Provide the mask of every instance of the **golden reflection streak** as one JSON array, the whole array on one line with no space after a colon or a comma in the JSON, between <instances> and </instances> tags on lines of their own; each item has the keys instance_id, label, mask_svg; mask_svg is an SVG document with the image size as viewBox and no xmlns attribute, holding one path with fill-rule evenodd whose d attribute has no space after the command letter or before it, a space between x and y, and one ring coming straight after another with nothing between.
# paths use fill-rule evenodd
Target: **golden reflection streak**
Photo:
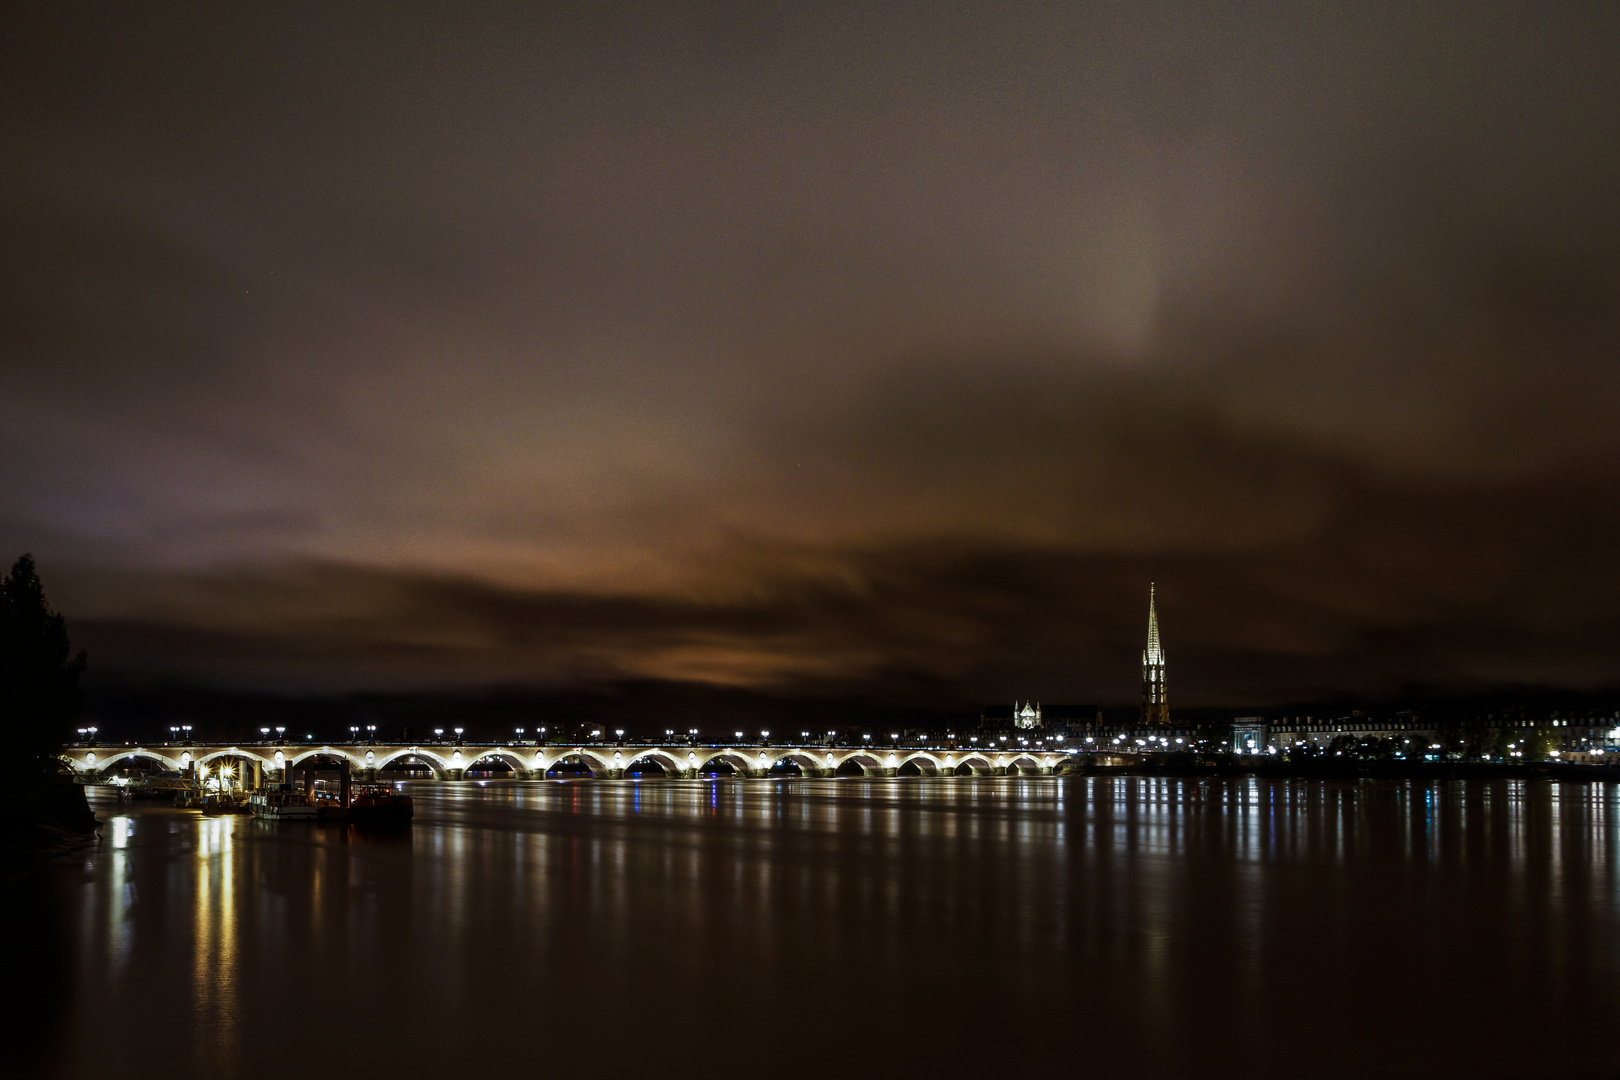
<instances>
[{"instance_id":1,"label":"golden reflection streak","mask_svg":"<svg viewBox=\"0 0 1620 1080\"><path fill-rule=\"evenodd\" d=\"M107 828L112 850L107 895L111 898L106 907L107 925L107 957L110 971L116 975L121 973L128 958L133 931L133 908L135 901L135 885L129 877L129 840L134 828L133 819L127 816L116 816L108 821Z\"/></svg>"},{"instance_id":2,"label":"golden reflection streak","mask_svg":"<svg viewBox=\"0 0 1620 1080\"><path fill-rule=\"evenodd\" d=\"M238 1001L237 900L234 879L234 817L203 818L199 824L196 852L197 868L194 907L193 970L196 1065L216 1075L229 1071L236 1060L239 1022Z\"/></svg>"}]
</instances>

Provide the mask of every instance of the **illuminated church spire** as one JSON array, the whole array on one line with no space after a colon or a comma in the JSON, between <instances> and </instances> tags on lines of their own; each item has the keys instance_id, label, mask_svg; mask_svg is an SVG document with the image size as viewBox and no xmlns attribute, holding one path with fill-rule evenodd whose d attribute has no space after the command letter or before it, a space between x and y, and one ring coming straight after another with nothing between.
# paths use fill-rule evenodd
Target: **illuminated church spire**
<instances>
[{"instance_id":1,"label":"illuminated church spire","mask_svg":"<svg viewBox=\"0 0 1620 1080\"><path fill-rule=\"evenodd\" d=\"M1167 724L1170 720L1167 697L1165 653L1161 645L1156 611L1155 584L1150 582L1150 597L1147 646L1143 654L1143 677L1142 722L1146 724Z\"/></svg>"}]
</instances>

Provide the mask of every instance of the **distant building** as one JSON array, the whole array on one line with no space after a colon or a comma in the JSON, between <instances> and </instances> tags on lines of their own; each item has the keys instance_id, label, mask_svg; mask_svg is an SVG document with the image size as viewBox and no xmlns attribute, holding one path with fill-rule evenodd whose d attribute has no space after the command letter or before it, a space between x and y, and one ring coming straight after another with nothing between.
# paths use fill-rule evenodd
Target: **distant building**
<instances>
[{"instance_id":1,"label":"distant building","mask_svg":"<svg viewBox=\"0 0 1620 1080\"><path fill-rule=\"evenodd\" d=\"M1263 716L1237 717L1232 724L1231 750L1239 754L1254 754L1268 752L1270 734L1269 725Z\"/></svg>"},{"instance_id":2,"label":"distant building","mask_svg":"<svg viewBox=\"0 0 1620 1080\"><path fill-rule=\"evenodd\" d=\"M1166 658L1161 643L1156 613L1155 584L1150 582L1150 599L1147 646L1143 654L1143 679L1141 721L1144 726L1170 724L1170 719L1167 696L1166 673Z\"/></svg>"},{"instance_id":3,"label":"distant building","mask_svg":"<svg viewBox=\"0 0 1620 1080\"><path fill-rule=\"evenodd\" d=\"M980 715L979 732L986 735L1017 734L1044 736L1050 738L1092 732L1103 723L1101 709L1096 705L1053 705L1030 701L1004 705L984 707Z\"/></svg>"}]
</instances>

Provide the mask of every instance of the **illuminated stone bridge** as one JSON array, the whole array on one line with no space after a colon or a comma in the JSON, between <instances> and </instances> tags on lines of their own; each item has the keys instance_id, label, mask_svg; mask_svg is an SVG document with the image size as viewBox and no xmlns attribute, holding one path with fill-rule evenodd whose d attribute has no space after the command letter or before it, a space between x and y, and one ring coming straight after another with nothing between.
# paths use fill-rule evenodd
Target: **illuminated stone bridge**
<instances>
[{"instance_id":1,"label":"illuminated stone bridge","mask_svg":"<svg viewBox=\"0 0 1620 1080\"><path fill-rule=\"evenodd\" d=\"M439 743L261 743L218 744L196 743L72 747L63 754L83 778L114 774L144 758L163 770L181 771L227 759L258 765L266 782L285 780L288 769L337 768L341 762L369 780L391 765L429 769L437 780L458 780L475 767L504 763L516 778L539 779L553 772L617 780L633 769L646 774L654 765L669 777L686 778L726 771L742 777L762 777L791 765L810 778L843 775L893 776L897 775L1048 774L1069 756L1055 749L1027 747L831 747L814 745L642 744L579 743L566 745Z\"/></svg>"}]
</instances>

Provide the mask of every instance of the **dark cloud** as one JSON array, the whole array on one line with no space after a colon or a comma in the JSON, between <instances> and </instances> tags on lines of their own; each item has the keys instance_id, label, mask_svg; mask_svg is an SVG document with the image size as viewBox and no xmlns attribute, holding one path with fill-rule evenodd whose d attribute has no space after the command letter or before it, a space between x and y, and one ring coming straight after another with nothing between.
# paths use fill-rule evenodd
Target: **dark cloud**
<instances>
[{"instance_id":1,"label":"dark cloud","mask_svg":"<svg viewBox=\"0 0 1620 1080\"><path fill-rule=\"evenodd\" d=\"M1188 542L1156 552L1081 552L1057 546L940 540L861 550L728 550L711 569L712 592L674 596L581 594L503 587L470 579L326 566L294 572L144 581L142 610L171 605L171 621L83 621L80 633L111 669L276 689L518 684L543 687L649 680L710 682L780 694L865 694L916 707L1037 693L1049 700L1130 700L1142 633L1142 582L1157 576L1179 700L1192 704L1274 703L1340 691L1388 697L1413 684L1469 690L1498 683L1542 683L1591 689L1611 681L1620 635L1620 583L1609 566L1610 539L1620 522L1619 478L1610 473L1482 490L1421 484L1398 488L1342 475L1311 529L1277 529L1232 548Z\"/></svg>"},{"instance_id":2,"label":"dark cloud","mask_svg":"<svg viewBox=\"0 0 1620 1080\"><path fill-rule=\"evenodd\" d=\"M1577 688L1615 680L1614 572L1603 555L1620 468L1620 247L1617 16L1602 8L1133 8L888 6L880 11L691 4L650 8L130 10L47 5L19 11L0 50L0 366L0 544L34 551L108 676L288 688L698 681L774 695L848 694L869 699L1131 698L1146 580L1161 581L1178 701L1227 703L1537 680Z\"/></svg>"}]
</instances>

